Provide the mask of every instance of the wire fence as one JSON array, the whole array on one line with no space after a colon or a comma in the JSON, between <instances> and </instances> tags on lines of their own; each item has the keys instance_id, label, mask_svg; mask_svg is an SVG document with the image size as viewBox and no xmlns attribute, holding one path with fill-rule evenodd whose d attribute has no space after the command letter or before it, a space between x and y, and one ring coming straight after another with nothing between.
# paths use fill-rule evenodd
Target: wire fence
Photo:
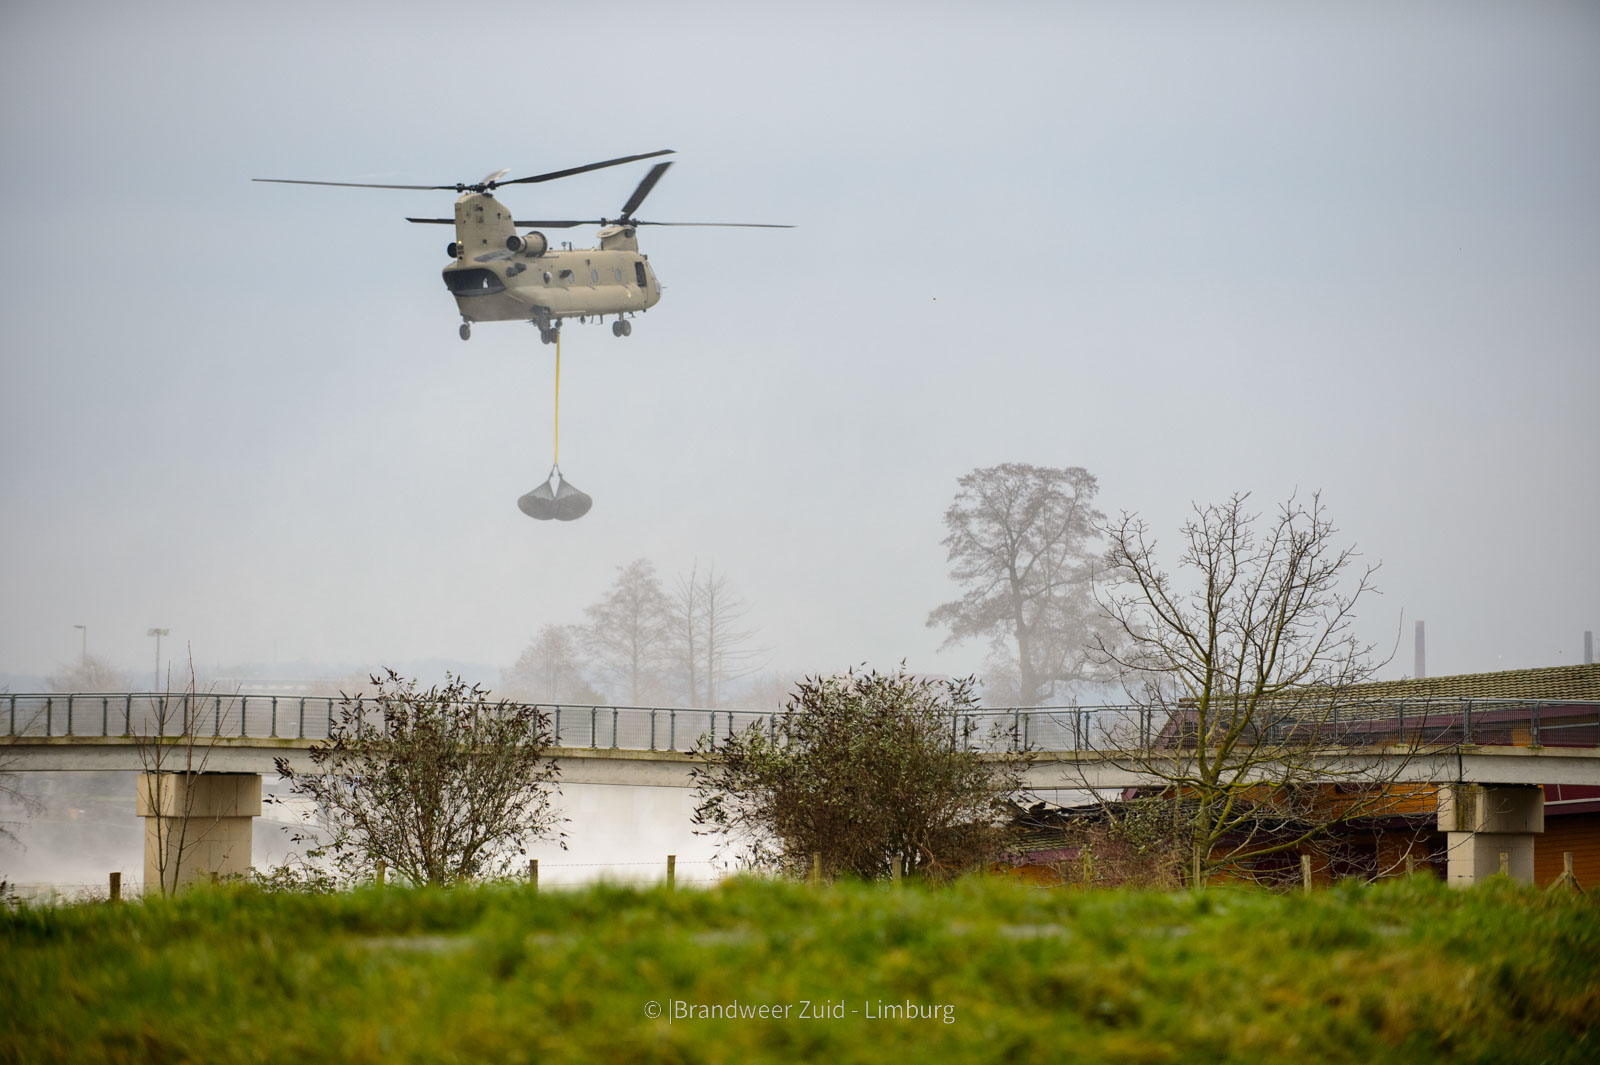
<instances>
[{"instance_id":1,"label":"wire fence","mask_svg":"<svg viewBox=\"0 0 1600 1065\"><path fill-rule=\"evenodd\" d=\"M1252 741L1328 747L1404 743L1509 746L1600 747L1600 702L1571 700L1462 699L1303 702L1293 705L1255 704L1242 724ZM347 702L340 697L180 693L8 693L0 696L0 736L149 738L157 736L323 740L335 730ZM949 727L952 745L984 751L1019 749L1072 752L1139 751L1207 746L1236 723L1226 711L1201 712L1182 704L1169 708L1105 705L982 709L952 714ZM751 727L781 739L785 714L750 710L523 703L543 714L557 748L688 751L704 740L720 741ZM357 699L353 708L360 714L375 715L376 703Z\"/></svg>"},{"instance_id":2,"label":"wire fence","mask_svg":"<svg viewBox=\"0 0 1600 1065\"><path fill-rule=\"evenodd\" d=\"M714 859L685 859L672 856L668 859L629 861L534 861L520 875L504 877L495 882L514 885L520 883L541 889L583 888L601 882L627 883L642 886L669 884L674 887L717 884L741 871ZM134 898L144 894L142 879L127 873L120 873L113 887L112 877L99 881L56 881L9 883L5 885L13 900L21 904L48 905L109 901L114 893L120 898ZM257 870L265 875L271 870Z\"/></svg>"}]
</instances>

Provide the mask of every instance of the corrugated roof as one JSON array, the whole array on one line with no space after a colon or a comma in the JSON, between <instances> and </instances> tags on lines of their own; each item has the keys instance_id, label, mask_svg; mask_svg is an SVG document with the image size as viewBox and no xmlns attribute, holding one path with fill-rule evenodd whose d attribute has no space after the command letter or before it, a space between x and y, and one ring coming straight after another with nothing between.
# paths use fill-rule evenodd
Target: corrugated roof
<instances>
[{"instance_id":1,"label":"corrugated roof","mask_svg":"<svg viewBox=\"0 0 1600 1065\"><path fill-rule=\"evenodd\" d=\"M1589 664L1411 679L1355 685L1340 692L1343 699L1437 699L1484 698L1571 700L1600 700L1600 664Z\"/></svg>"}]
</instances>

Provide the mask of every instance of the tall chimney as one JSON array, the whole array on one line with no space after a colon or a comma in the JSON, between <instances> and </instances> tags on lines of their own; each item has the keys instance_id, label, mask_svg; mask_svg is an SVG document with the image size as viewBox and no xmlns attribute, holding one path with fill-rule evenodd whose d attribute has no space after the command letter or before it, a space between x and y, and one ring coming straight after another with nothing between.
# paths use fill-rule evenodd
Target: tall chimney
<instances>
[{"instance_id":1,"label":"tall chimney","mask_svg":"<svg viewBox=\"0 0 1600 1065\"><path fill-rule=\"evenodd\" d=\"M1595 660L1594 655L1593 630L1586 630L1584 634L1584 664L1593 664Z\"/></svg>"},{"instance_id":2,"label":"tall chimney","mask_svg":"<svg viewBox=\"0 0 1600 1065\"><path fill-rule=\"evenodd\" d=\"M1419 679L1426 676L1425 649L1424 621L1418 620L1415 624L1415 650L1414 677Z\"/></svg>"}]
</instances>

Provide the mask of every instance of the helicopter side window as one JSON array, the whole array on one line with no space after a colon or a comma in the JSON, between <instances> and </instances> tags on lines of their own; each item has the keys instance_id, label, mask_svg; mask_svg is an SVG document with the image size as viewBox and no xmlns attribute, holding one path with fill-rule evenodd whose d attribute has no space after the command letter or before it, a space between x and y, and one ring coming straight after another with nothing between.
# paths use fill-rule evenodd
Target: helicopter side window
<instances>
[{"instance_id":1,"label":"helicopter side window","mask_svg":"<svg viewBox=\"0 0 1600 1065\"><path fill-rule=\"evenodd\" d=\"M622 282L623 278L622 270L619 268L615 268L614 273L615 281L620 284Z\"/></svg>"},{"instance_id":2,"label":"helicopter side window","mask_svg":"<svg viewBox=\"0 0 1600 1065\"><path fill-rule=\"evenodd\" d=\"M595 284L599 282L599 274L598 269L592 268L591 271L591 283Z\"/></svg>"},{"instance_id":3,"label":"helicopter side window","mask_svg":"<svg viewBox=\"0 0 1600 1065\"><path fill-rule=\"evenodd\" d=\"M548 285L551 281L551 274L548 270L543 273L543 280L544 284Z\"/></svg>"},{"instance_id":4,"label":"helicopter side window","mask_svg":"<svg viewBox=\"0 0 1600 1065\"><path fill-rule=\"evenodd\" d=\"M570 285L574 279L574 272L570 269L564 269L559 272L559 277L562 282Z\"/></svg>"},{"instance_id":5,"label":"helicopter side window","mask_svg":"<svg viewBox=\"0 0 1600 1065\"><path fill-rule=\"evenodd\" d=\"M641 288L647 287L647 278L643 262L635 261L634 266L637 284Z\"/></svg>"}]
</instances>

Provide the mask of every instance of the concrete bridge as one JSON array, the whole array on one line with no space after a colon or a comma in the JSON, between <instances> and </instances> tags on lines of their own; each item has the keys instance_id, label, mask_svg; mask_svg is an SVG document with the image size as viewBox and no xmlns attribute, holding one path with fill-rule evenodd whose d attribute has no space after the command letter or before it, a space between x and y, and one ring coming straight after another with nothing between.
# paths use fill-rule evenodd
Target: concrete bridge
<instances>
[{"instance_id":1,"label":"concrete bridge","mask_svg":"<svg viewBox=\"0 0 1600 1065\"><path fill-rule=\"evenodd\" d=\"M250 822L261 813L261 780L281 757L297 770L311 770L309 749L329 735L342 701L334 698L245 694L227 695L56 693L0 695L0 771L131 771L143 774L136 799L146 822L146 882L157 882L163 832L192 830L206 841L182 880L246 871L250 864ZM1600 705L1576 701L1462 700L1422 702L1401 700L1350 706L1319 732L1320 745L1311 758L1333 778L1387 778L1440 785L1440 831L1450 832L1450 879L1464 883L1498 870L1500 853L1509 853L1512 875L1532 880L1532 835L1543 830L1543 785L1600 786ZM951 742L993 753L1022 744L1034 753L1025 781L1031 790L1114 789L1163 782L1196 757L1177 717L1126 706L1017 708L966 713L951 718ZM557 744L548 752L560 764L562 782L624 786L691 787L697 741L754 726L776 734L780 715L739 710L547 705Z\"/></svg>"}]
</instances>

